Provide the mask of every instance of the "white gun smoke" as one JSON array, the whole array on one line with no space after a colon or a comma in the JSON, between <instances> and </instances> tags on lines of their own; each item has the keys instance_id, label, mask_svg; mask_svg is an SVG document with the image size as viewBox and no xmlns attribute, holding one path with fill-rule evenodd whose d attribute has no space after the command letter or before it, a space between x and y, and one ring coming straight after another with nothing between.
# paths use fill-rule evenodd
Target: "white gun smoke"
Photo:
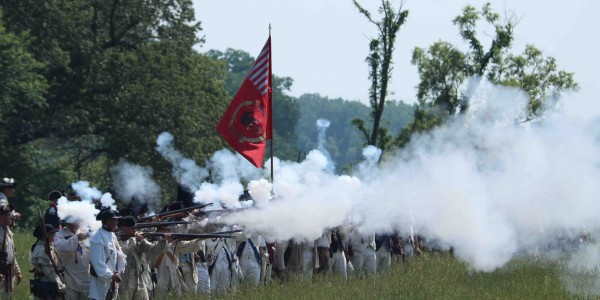
<instances>
[{"instance_id":1,"label":"white gun smoke","mask_svg":"<svg viewBox=\"0 0 600 300\"><path fill-rule=\"evenodd\" d=\"M261 209L226 216L223 221L255 229L280 239L293 238L311 240L318 238L324 229L343 224L354 224L367 232L387 232L391 225L406 236L411 225L422 235L454 247L456 255L478 270L491 271L505 264L518 253L534 248L543 249L552 241L560 237L580 234L586 229L594 233L600 232L600 221L597 217L600 189L600 146L598 140L598 122L594 125L556 113L538 122L522 125L514 123L515 109L525 110L527 97L518 90L495 87L483 80L472 100L472 113L422 136L416 136L406 149L377 166L373 162L378 155L371 149L365 149L366 160L353 177L332 175L326 172L327 158L314 150L299 164L276 161L274 190L279 200L263 202Z\"/></svg>"},{"instance_id":2,"label":"white gun smoke","mask_svg":"<svg viewBox=\"0 0 600 300\"><path fill-rule=\"evenodd\" d=\"M585 233L592 236L600 235L600 220L597 216L600 206L600 117L590 120L575 118L558 110L532 122L518 124L514 117L526 115L528 99L524 93L516 89L495 86L483 79L472 93L469 114L454 117L446 124L426 134L413 136L408 146L400 152L387 154L385 160L380 162L381 150L373 147L363 149L364 159L352 175L335 175L326 168L331 163L322 152L313 149L300 164L274 159L274 185L263 179L249 181L248 186L257 208L223 216L219 222L239 225L277 239L313 240L321 236L323 230L341 225L353 226L364 232L384 233L394 229L404 236L412 235L413 227L418 234L454 248L454 253L476 270L493 271L521 253L551 253L557 240L573 239ZM214 156L211 162L215 183L199 183L195 200L202 203L217 202L228 208L240 207L238 199L243 192L239 167L241 161L231 158L227 151ZM578 272L600 269L600 260L594 251L584 248L568 265ZM270 163L266 162L263 177L270 173Z\"/></svg>"},{"instance_id":3,"label":"white gun smoke","mask_svg":"<svg viewBox=\"0 0 600 300\"><path fill-rule=\"evenodd\" d=\"M185 157L178 151L174 148L173 143L174 138L169 132L162 132L157 139L157 145L155 148L163 157L173 165L173 169L172 173L173 177L179 180L183 184L195 190L199 188L199 183L209 176L207 169L199 167L194 160Z\"/></svg>"},{"instance_id":4,"label":"white gun smoke","mask_svg":"<svg viewBox=\"0 0 600 300\"><path fill-rule=\"evenodd\" d=\"M57 207L57 211L58 217L62 220L66 220L72 223L77 223L82 228L88 229L92 231L95 231L101 227L101 222L95 220L95 217L99 212L91 201L86 200L78 201L68 201L66 197L62 197L58 199Z\"/></svg>"},{"instance_id":5,"label":"white gun smoke","mask_svg":"<svg viewBox=\"0 0 600 300\"><path fill-rule=\"evenodd\" d=\"M137 200L134 205L148 204L148 211L153 211L158 207L160 199L160 188L156 182L152 179L153 172L152 168L138 165L130 163L125 160L120 160L118 164L112 168L113 178L113 187L115 190L117 197L122 200L125 204L130 204L133 197Z\"/></svg>"}]
</instances>

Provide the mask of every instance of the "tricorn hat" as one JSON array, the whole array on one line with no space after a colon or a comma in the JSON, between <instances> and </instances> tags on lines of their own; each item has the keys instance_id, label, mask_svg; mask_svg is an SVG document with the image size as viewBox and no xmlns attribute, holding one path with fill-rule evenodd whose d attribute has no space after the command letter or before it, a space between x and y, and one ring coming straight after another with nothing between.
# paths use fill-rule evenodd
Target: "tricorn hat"
<instances>
[{"instance_id":1,"label":"tricorn hat","mask_svg":"<svg viewBox=\"0 0 600 300\"><path fill-rule=\"evenodd\" d=\"M121 218L118 213L118 212L108 207L104 207L106 208L102 208L96 217L96 220L100 221L108 219L117 218Z\"/></svg>"},{"instance_id":2,"label":"tricorn hat","mask_svg":"<svg viewBox=\"0 0 600 300\"><path fill-rule=\"evenodd\" d=\"M14 179L15 178L9 178L5 177L1 179L0 180L0 188L14 188L16 187L16 183Z\"/></svg>"},{"instance_id":3,"label":"tricorn hat","mask_svg":"<svg viewBox=\"0 0 600 300\"><path fill-rule=\"evenodd\" d=\"M45 224L43 228L42 226L43 225L38 225L34 230L32 235L38 239L44 239L44 237L49 235L58 231L55 227L50 224ZM44 228L46 230L43 230L43 229ZM45 231L45 235L44 232L44 231Z\"/></svg>"},{"instance_id":4,"label":"tricorn hat","mask_svg":"<svg viewBox=\"0 0 600 300\"><path fill-rule=\"evenodd\" d=\"M62 194L61 192L57 190L52 190L48 195L47 199L50 201L55 201L64 196Z\"/></svg>"},{"instance_id":5,"label":"tricorn hat","mask_svg":"<svg viewBox=\"0 0 600 300\"><path fill-rule=\"evenodd\" d=\"M70 201L78 201L82 200L82 197L75 192L74 191L70 193L67 199Z\"/></svg>"}]
</instances>

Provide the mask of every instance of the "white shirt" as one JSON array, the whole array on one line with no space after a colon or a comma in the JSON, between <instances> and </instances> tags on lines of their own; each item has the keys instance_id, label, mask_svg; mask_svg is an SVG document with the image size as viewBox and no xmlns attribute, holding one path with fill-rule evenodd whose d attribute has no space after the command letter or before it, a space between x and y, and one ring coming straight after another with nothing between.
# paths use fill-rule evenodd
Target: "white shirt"
<instances>
[{"instance_id":1,"label":"white shirt","mask_svg":"<svg viewBox=\"0 0 600 300\"><path fill-rule=\"evenodd\" d=\"M112 277L115 272L123 273L126 263L126 255L121 251L116 237L114 233L102 228L96 231L90 240L90 261L98 277L90 276L90 285L89 298L102 300L106 298L106 295L110 286Z\"/></svg>"},{"instance_id":2,"label":"white shirt","mask_svg":"<svg viewBox=\"0 0 600 300\"><path fill-rule=\"evenodd\" d=\"M90 262L89 249L84 243L78 240L78 236L67 227L65 227L56 233L54 241L54 247L64 267L65 283L68 287L76 291L88 291L90 282L89 267Z\"/></svg>"}]
</instances>

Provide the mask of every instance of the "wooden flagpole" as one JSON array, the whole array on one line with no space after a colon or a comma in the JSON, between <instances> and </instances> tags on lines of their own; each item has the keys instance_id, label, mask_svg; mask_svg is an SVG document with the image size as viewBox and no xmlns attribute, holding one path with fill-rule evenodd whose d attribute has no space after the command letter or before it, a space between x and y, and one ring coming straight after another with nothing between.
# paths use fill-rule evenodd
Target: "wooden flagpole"
<instances>
[{"instance_id":1,"label":"wooden flagpole","mask_svg":"<svg viewBox=\"0 0 600 300\"><path fill-rule=\"evenodd\" d=\"M270 79L269 77L270 89L271 89L270 94L271 101L269 102L271 117L270 115L271 121L271 132L270 155L270 162L271 182L274 186L274 174L273 165L274 167L273 158L274 157L273 150L274 137L273 126L273 96L272 84L273 86L272 79L272 55L271 57L272 49L272 42L271 40L269 47L269 73ZM269 22L269 40L271 37L271 25Z\"/></svg>"}]
</instances>

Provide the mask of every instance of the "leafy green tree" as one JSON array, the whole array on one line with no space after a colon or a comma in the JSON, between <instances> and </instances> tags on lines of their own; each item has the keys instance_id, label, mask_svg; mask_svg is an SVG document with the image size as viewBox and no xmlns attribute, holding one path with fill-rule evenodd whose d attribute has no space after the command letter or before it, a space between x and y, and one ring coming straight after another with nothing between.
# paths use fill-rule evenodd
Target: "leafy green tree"
<instances>
[{"instance_id":1,"label":"leafy green tree","mask_svg":"<svg viewBox=\"0 0 600 300\"><path fill-rule=\"evenodd\" d=\"M491 64L496 63L500 60L503 53L511 47L513 38L513 29L516 21L509 19L501 20L499 14L493 11L489 2L482 7L481 11L477 11L475 7L469 5L464 8L462 14L456 17L452 22L459 28L459 33L465 42L469 44L470 52L466 54L465 75L469 77L474 76L475 80L470 81L467 88L467 92L462 95L462 100L459 106L460 112L463 113L467 111L469 106L469 102L470 92L478 86L481 79L486 75L490 68ZM494 35L487 49L483 44L478 36L477 29L477 23L482 19L494 29Z\"/></svg>"},{"instance_id":2,"label":"leafy green tree","mask_svg":"<svg viewBox=\"0 0 600 300\"><path fill-rule=\"evenodd\" d=\"M368 10L364 9L356 0L352 0L359 12L363 15L372 23L376 26L379 32L377 38L372 38L369 45L370 52L366 60L369 66L369 78L371 81L371 85L369 93L369 99L372 110L371 116L373 123L369 131L363 119L354 119L353 123L363 135L367 144L376 146L382 149L388 148L390 140L389 131L381 126L381 119L388 94L388 85L391 77L393 66L392 58L395 47L396 37L401 26L405 23L408 16L408 10L402 10L402 3L396 12L389 0L382 0L379 12L383 15L381 20L375 21Z\"/></svg>"},{"instance_id":3,"label":"leafy green tree","mask_svg":"<svg viewBox=\"0 0 600 300\"><path fill-rule=\"evenodd\" d=\"M543 114L547 101L556 99L563 92L578 88L572 73L558 70L556 60L551 57L544 57L541 51L529 44L522 55L514 55L509 53L513 39L514 19L500 20L500 16L492 10L491 5L487 2L479 12L473 6L466 6L460 15L453 20L462 38L469 46L469 52L463 53L449 43L441 41L435 43L426 50L418 47L414 49L412 63L417 66L420 80L417 93L418 103L414 113L413 121L395 138L395 145L403 146L408 143L413 133L425 132L436 126L443 124L447 118L468 110L470 96L483 77L497 84L522 88L530 97L529 109L525 116L515 116L516 121L528 121ZM486 48L480 40L477 26L482 20L494 29L494 35ZM473 79L468 81L466 90L459 89L469 77Z\"/></svg>"},{"instance_id":4,"label":"leafy green tree","mask_svg":"<svg viewBox=\"0 0 600 300\"><path fill-rule=\"evenodd\" d=\"M202 162L224 144L214 129L229 100L223 87L225 73L220 63L195 51L193 47L204 42L196 37L201 25L195 19L191 0L137 0L125 1L49 0L42 3L34 0L1 0L0 6L5 12L3 18L8 32L18 36L28 34L34 42L27 45L26 50L42 65L35 67L49 85L39 108L32 114L18 113L13 121L23 128L10 137L11 147L30 149L29 160L41 150L44 155L57 158L54 162L42 165L46 168L64 168L71 182L79 178L89 180L104 190L110 188L110 167L120 158L125 158L132 162L152 166L163 191L174 191L170 165L159 157L154 148L157 135L167 130L176 137L176 147L186 155Z\"/></svg>"},{"instance_id":5,"label":"leafy green tree","mask_svg":"<svg viewBox=\"0 0 600 300\"><path fill-rule=\"evenodd\" d=\"M4 145L13 141L14 137L20 136L22 132L33 125L25 120L42 111L47 105L44 96L48 87L46 80L40 73L43 66L27 49L31 38L26 33L14 34L6 31L4 22L0 19L0 132L0 142ZM0 18L4 14L0 8Z\"/></svg>"},{"instance_id":6,"label":"leafy green tree","mask_svg":"<svg viewBox=\"0 0 600 300\"><path fill-rule=\"evenodd\" d=\"M467 65L465 54L455 48L449 43L440 41L435 43L426 51L421 48L415 48L413 52L412 64L417 66L417 70L419 74L420 81L417 87L417 98L422 107L428 102L444 110L450 115L454 115L458 107L460 107L461 96L459 90L467 75L466 73Z\"/></svg>"},{"instance_id":7,"label":"leafy green tree","mask_svg":"<svg viewBox=\"0 0 600 300\"><path fill-rule=\"evenodd\" d=\"M574 74L563 70L558 70L556 59L552 57L545 57L541 51L532 45L527 45L522 55L514 55L510 54L492 67L488 78L493 82L503 85L517 87L525 91L529 97L529 102L527 114L519 117L524 121L531 120L544 114L545 108L557 101L559 96L567 91L576 90L578 86L574 79Z\"/></svg>"}]
</instances>

